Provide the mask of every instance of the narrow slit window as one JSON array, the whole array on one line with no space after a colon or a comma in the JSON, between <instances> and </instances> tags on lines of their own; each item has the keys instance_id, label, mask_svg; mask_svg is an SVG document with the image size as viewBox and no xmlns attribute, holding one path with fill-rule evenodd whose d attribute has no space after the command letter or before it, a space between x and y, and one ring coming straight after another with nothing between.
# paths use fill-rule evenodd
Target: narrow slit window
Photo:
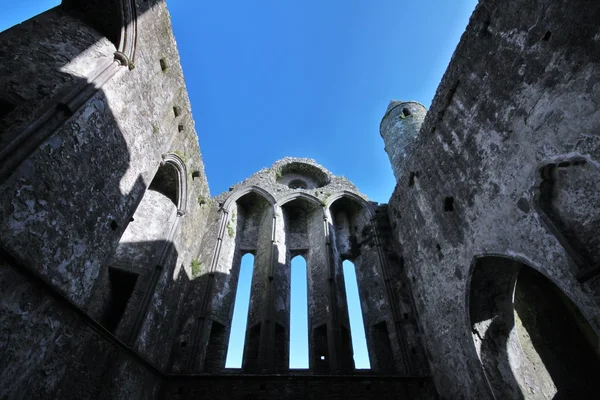
<instances>
[{"instance_id":1,"label":"narrow slit window","mask_svg":"<svg viewBox=\"0 0 600 400\"><path fill-rule=\"evenodd\" d=\"M307 283L307 268L305 259L301 256L297 256L291 260L291 294L290 317L290 346L289 369L309 369L308 335L308 306Z\"/></svg>"},{"instance_id":2,"label":"narrow slit window","mask_svg":"<svg viewBox=\"0 0 600 400\"><path fill-rule=\"evenodd\" d=\"M0 99L0 119L9 114L16 108L16 105L8 101L1 98Z\"/></svg>"},{"instance_id":3,"label":"narrow slit window","mask_svg":"<svg viewBox=\"0 0 600 400\"><path fill-rule=\"evenodd\" d=\"M343 270L348 308L354 360L356 369L371 369L366 339L366 337L360 300L357 282L355 267L352 262L345 260L343 263Z\"/></svg>"},{"instance_id":4,"label":"narrow slit window","mask_svg":"<svg viewBox=\"0 0 600 400\"><path fill-rule=\"evenodd\" d=\"M254 260L254 256L248 253L242 257L235 300L234 309L227 352L225 368L241 368L244 348L250 297L252 276Z\"/></svg>"},{"instance_id":5,"label":"narrow slit window","mask_svg":"<svg viewBox=\"0 0 600 400\"><path fill-rule=\"evenodd\" d=\"M101 318L101 324L108 330L113 333L116 331L126 310L129 301L133 293L137 279L137 275L120 269L109 267L109 283L108 288L109 298L103 314Z\"/></svg>"}]
</instances>

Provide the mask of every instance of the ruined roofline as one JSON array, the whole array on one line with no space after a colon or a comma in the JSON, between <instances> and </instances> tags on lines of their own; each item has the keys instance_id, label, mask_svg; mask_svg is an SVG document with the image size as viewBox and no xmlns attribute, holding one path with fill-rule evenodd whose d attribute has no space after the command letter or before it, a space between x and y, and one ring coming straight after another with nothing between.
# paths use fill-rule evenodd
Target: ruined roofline
<instances>
[{"instance_id":1,"label":"ruined roofline","mask_svg":"<svg viewBox=\"0 0 600 400\"><path fill-rule=\"evenodd\" d=\"M308 158L284 157L267 168L263 168L250 176L246 179L231 186L228 191L222 192L213 198L223 203L230 197L232 193L250 187L255 186L264 188L277 199L295 191L302 191L312 195L321 201L325 201L328 197L340 191L345 190L355 193L369 203L367 196L361 193L355 185L343 176L336 176L313 159ZM291 181L301 181L299 187L290 188ZM305 183L307 187L300 187Z\"/></svg>"}]
</instances>

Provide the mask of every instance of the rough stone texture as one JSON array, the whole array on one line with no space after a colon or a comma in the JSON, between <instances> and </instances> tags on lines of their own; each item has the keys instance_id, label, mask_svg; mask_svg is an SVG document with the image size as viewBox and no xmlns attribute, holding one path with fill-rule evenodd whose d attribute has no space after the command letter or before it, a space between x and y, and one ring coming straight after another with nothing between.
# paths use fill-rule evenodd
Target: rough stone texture
<instances>
[{"instance_id":1,"label":"rough stone texture","mask_svg":"<svg viewBox=\"0 0 600 400\"><path fill-rule=\"evenodd\" d=\"M2 328L0 338L0 380L0 397L4 399L53 399L110 398L117 399L146 398L158 395L161 383L159 371L143 362L137 354L115 342L110 335L65 299L47 287L43 281L29 273L3 251L0 255L0 291L2 298L0 305L0 324Z\"/></svg>"},{"instance_id":2,"label":"rough stone texture","mask_svg":"<svg viewBox=\"0 0 600 400\"><path fill-rule=\"evenodd\" d=\"M600 190L600 168L582 158L576 157L548 164L542 170L540 179L538 201L539 210L547 217L546 223L569 253L577 265L580 280L594 273L600 264L600 239L597 234L597 230L600 225L600 207L598 203L598 194Z\"/></svg>"},{"instance_id":3,"label":"rough stone texture","mask_svg":"<svg viewBox=\"0 0 600 400\"><path fill-rule=\"evenodd\" d=\"M156 0L64 1L60 6L0 34L0 52L6 61L0 68L0 333L0 398L180 399L214 395L224 398L393 398L399 399L596 398L594 378L599 366L600 294L599 236L600 214L600 47L600 5L588 0L502 3L498 0L483 0L477 7L426 117L422 104L391 102L380 127L398 184L388 206L371 203L348 180L335 176L311 159L285 158L214 197L210 196L170 21L164 2ZM309 370L289 371L290 300L290 263L298 255L307 261L309 329ZM242 255L255 255L242 370L224 370ZM347 259L355 265L371 370L355 371L342 264Z\"/></svg>"},{"instance_id":4,"label":"rough stone texture","mask_svg":"<svg viewBox=\"0 0 600 400\"><path fill-rule=\"evenodd\" d=\"M265 400L270 399L363 399L367 398L405 400L422 400L435 398L435 389L429 380L415 378L401 378L389 376L357 376L353 377L343 376L321 376L317 377L307 376L255 375L241 375L235 376L222 375L208 377L198 376L186 378L173 378L165 386L165 399L195 399L200 397L209 396L217 397L221 399L235 399L248 398Z\"/></svg>"},{"instance_id":5,"label":"rough stone texture","mask_svg":"<svg viewBox=\"0 0 600 400\"><path fill-rule=\"evenodd\" d=\"M543 274L571 299L589 325L593 337L600 329L598 278L592 274L582 280L576 260L586 254L571 256L571 248L564 247L538 206L540 193L540 170L546 165L572 159L585 159L585 164L558 172L553 201L568 229L574 229L586 249L597 256L593 237L598 237L597 213L599 201L594 179L582 181L577 174L594 174L600 155L600 69L597 63L600 9L597 3L586 1L501 2L491 0L480 2L446 72L435 98L390 202L390 214L395 237L399 243L411 284L434 378L442 398L492 398L492 390L476 351L468 317L468 301L474 256L497 255L519 261ZM513 398L538 398L539 394L520 388ZM510 386L505 378L500 386Z\"/></svg>"},{"instance_id":6,"label":"rough stone texture","mask_svg":"<svg viewBox=\"0 0 600 400\"><path fill-rule=\"evenodd\" d=\"M11 112L0 113L0 151L4 150L20 131L24 129L38 114L43 113L52 99L76 86L84 84L86 78L105 57L111 57L115 50L114 44L62 7L56 7L2 33L3 38L0 42L0 55L4 61L0 67L0 87L2 87L1 99L15 107Z\"/></svg>"},{"instance_id":7,"label":"rough stone texture","mask_svg":"<svg viewBox=\"0 0 600 400\"><path fill-rule=\"evenodd\" d=\"M18 381L6 372L7 363L2 363L2 386L14 388L8 398L26 398L30 386L26 382L39 374L45 364L56 358L54 370L49 373L62 398L91 398L97 395L68 395L68 384L58 378L70 375L68 363L31 343L45 341L42 337L60 336L59 326L77 326L77 320L67 319L62 309L86 309L94 317L95 293L102 293L113 251L119 242L122 250L127 243L140 254L132 268L148 268L138 264L142 259L158 261L150 254L158 248L166 249L150 293L147 280L138 291L146 295L145 309L125 311L124 325L137 322L137 336L117 330L116 335L157 366L163 368L168 365L187 283L192 274L191 261L196 257L209 209L207 202L209 194L175 43L164 3L152 1L137 3L137 48L135 66L123 67L21 163L2 183L1 244L20 265L40 277L51 288L67 298L68 303L46 305L45 314L56 313L55 322L44 323L39 314L22 313L23 323L35 326L26 332L12 322L3 325L19 336L30 337L32 342L23 348L16 339L4 342L11 353L11 365L31 365ZM55 102L61 88L77 90L77 83L90 71L99 56L113 57L114 47L106 53L99 52L98 42L111 44L83 19L72 18L67 4L3 33L0 38L1 48L36 58L3 76L2 87L17 86L33 107ZM123 234L149 187L165 153L179 154L185 166L183 177L187 182L187 210L172 227L168 242L164 237L130 242ZM96 389L106 379L138 392L121 398L148 398L158 396L156 377L144 384L143 358L114 364L106 347L115 338L105 332L91 344L89 335L71 335L63 356L98 362L97 371L84 378L82 385L98 391L97 398L117 398L108 386ZM15 41L10 39L14 32L43 32L43 26L52 28L42 41L24 34ZM18 131L26 121L11 117L11 127ZM47 393L40 389L38 398L56 398L55 392ZM38 84L50 89L39 94L34 89ZM169 69L161 69L160 59L167 59ZM40 71L39 75L29 76L29 67ZM39 25L47 18L61 21ZM3 291L3 301L10 303L7 292ZM33 293L44 297L43 291L35 289ZM72 69L57 68L68 64ZM104 370L111 370L112 379ZM180 110L175 117L174 106ZM42 45L53 51L43 51ZM140 303L144 296L138 293Z\"/></svg>"},{"instance_id":8,"label":"rough stone texture","mask_svg":"<svg viewBox=\"0 0 600 400\"><path fill-rule=\"evenodd\" d=\"M36 269L80 306L86 303L101 265L118 240L157 169L163 153L178 152L186 158L189 172L197 170L201 173L195 190L190 190L188 202L196 211L197 197L208 193L191 120L189 116L189 107L175 45L169 26L170 20L162 4L153 9L153 15L143 14L138 22L139 42L155 44L138 49L135 70L124 70L104 85L102 89L32 154L2 185L2 192L13 195L3 197L2 218L2 244L16 257ZM165 72L161 71L159 58L172 59L172 68ZM188 112L176 118L173 113L175 103ZM202 218L196 219L188 218L190 224L201 226ZM179 123L188 128L182 132L177 131ZM144 87L144 93L139 92L138 87ZM190 136L186 140L176 136Z\"/></svg>"},{"instance_id":9,"label":"rough stone texture","mask_svg":"<svg viewBox=\"0 0 600 400\"><path fill-rule=\"evenodd\" d=\"M388 154L394 175L397 181L403 174L404 166L413 153L413 148L427 112L426 108L420 103L414 102L391 101L383 118L380 125L380 132L385 144L385 150Z\"/></svg>"},{"instance_id":10,"label":"rough stone texture","mask_svg":"<svg viewBox=\"0 0 600 400\"><path fill-rule=\"evenodd\" d=\"M217 372L224 368L226 352L222 343L229 337L241 258L248 251L255 255L242 371L246 373L269 371L288 372L289 352L290 263L293 256L302 255L307 262L309 331L309 370L313 373L355 373L341 259L354 259L359 270L358 277L364 317L374 372L401 373L408 375L427 374L427 368L415 369L405 364L408 354L405 337L415 341L416 320L399 324L400 313L392 314L387 304L396 301L396 290L382 274L381 259L394 258L378 250L373 207L346 179L336 177L312 160L286 158L258 172L211 201L213 209L202 246L200 262L203 267L193 282L198 282L183 317L180 340L186 343L191 340L197 344L180 349L173 365L174 371ZM216 322L224 338L212 336L212 327ZM302 180L304 184L290 187L289 182ZM410 297L404 306L412 310ZM377 361L377 354L386 361Z\"/></svg>"}]
</instances>

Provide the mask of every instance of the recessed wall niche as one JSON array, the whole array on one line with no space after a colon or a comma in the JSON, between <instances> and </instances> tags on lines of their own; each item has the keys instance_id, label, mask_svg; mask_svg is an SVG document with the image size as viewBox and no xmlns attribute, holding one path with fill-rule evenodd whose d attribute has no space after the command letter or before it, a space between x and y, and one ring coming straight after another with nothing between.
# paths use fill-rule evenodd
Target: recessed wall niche
<instances>
[{"instance_id":1,"label":"recessed wall niche","mask_svg":"<svg viewBox=\"0 0 600 400\"><path fill-rule=\"evenodd\" d=\"M287 186L292 189L313 189L322 187L330 183L330 179L326 172L325 172L316 166L306 163L298 162L291 162L279 168L276 179L278 183Z\"/></svg>"}]
</instances>

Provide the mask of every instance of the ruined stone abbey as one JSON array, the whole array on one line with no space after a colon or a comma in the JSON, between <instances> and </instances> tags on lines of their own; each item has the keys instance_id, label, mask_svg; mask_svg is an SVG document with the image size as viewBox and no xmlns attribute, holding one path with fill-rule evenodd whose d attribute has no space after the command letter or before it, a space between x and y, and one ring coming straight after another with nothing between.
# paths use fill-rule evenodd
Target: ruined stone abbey
<instances>
[{"instance_id":1,"label":"ruined stone abbey","mask_svg":"<svg viewBox=\"0 0 600 400\"><path fill-rule=\"evenodd\" d=\"M0 399L436 399L599 399L597 384L600 362L600 2L591 0L480 0L428 110L416 102L391 101L379 126L397 183L389 204L373 204L348 180L335 176L312 159L285 158L216 196L210 195L167 7L162 0L63 0L62 4L0 34L0 332ZM307 262L309 369L290 369L290 262L299 255ZM255 256L241 369L224 367L241 262L246 253ZM346 259L354 263L371 369L355 369L342 264Z\"/></svg>"}]
</instances>

